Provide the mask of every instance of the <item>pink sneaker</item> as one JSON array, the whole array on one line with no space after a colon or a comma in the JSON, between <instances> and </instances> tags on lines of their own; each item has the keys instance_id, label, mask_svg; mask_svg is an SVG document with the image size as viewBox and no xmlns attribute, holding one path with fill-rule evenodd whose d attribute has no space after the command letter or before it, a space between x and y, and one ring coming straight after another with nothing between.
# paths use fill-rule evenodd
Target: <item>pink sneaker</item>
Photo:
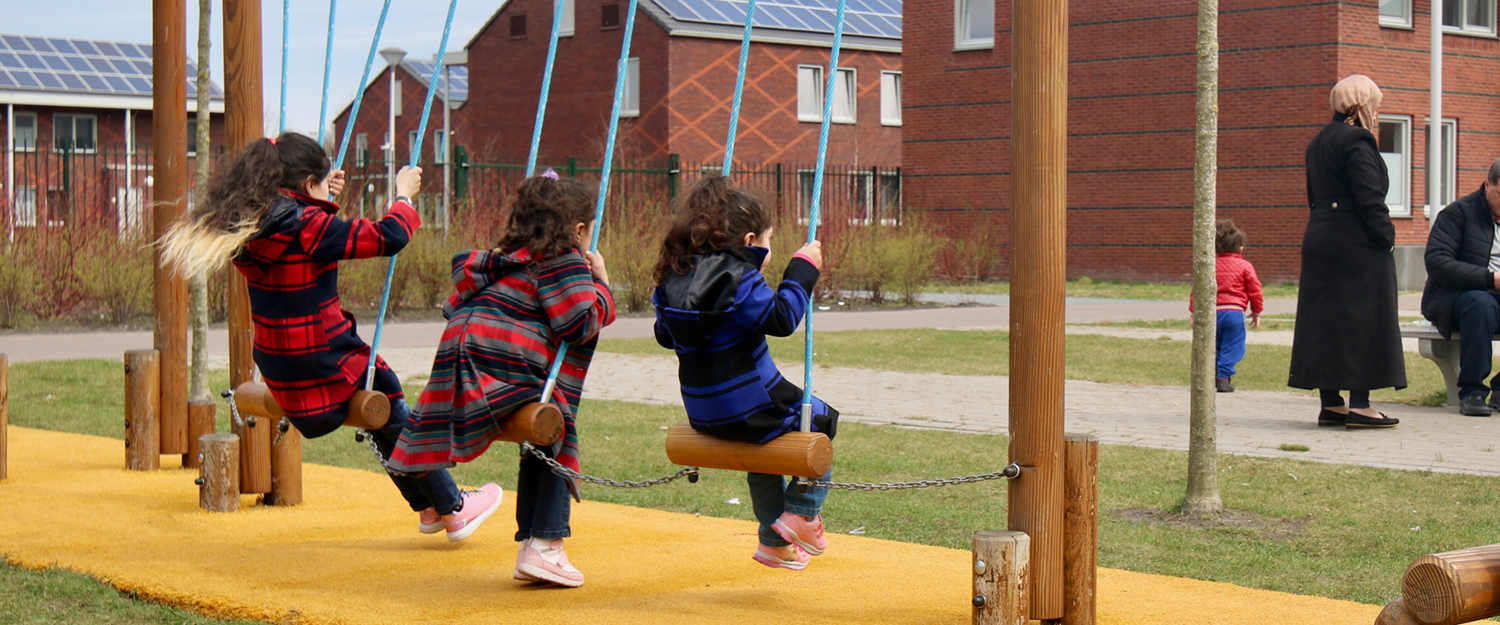
<instances>
[{"instance_id":1,"label":"pink sneaker","mask_svg":"<svg viewBox=\"0 0 1500 625\"><path fill-rule=\"evenodd\" d=\"M429 508L420 512L419 521L419 531L423 534L431 534L436 533L445 529L445 524L441 517L434 508Z\"/></svg>"},{"instance_id":2,"label":"pink sneaker","mask_svg":"<svg viewBox=\"0 0 1500 625\"><path fill-rule=\"evenodd\" d=\"M530 541L529 539L520 541L520 547L516 556L517 567L513 572L513 579L526 582L537 583L544 583L544 580L529 575L521 571L519 564L525 551L526 551Z\"/></svg>"},{"instance_id":3,"label":"pink sneaker","mask_svg":"<svg viewBox=\"0 0 1500 625\"><path fill-rule=\"evenodd\" d=\"M452 515L445 523L448 540L454 542L464 540L477 530L501 505L503 491L494 482L483 485L480 489L461 492L463 503L462 509Z\"/></svg>"},{"instance_id":4,"label":"pink sneaker","mask_svg":"<svg viewBox=\"0 0 1500 625\"><path fill-rule=\"evenodd\" d=\"M800 515L789 512L784 512L773 525L773 528L783 539L800 547L810 555L816 556L822 554L826 550L828 543L824 536L823 523L820 515L810 522Z\"/></svg>"},{"instance_id":5,"label":"pink sneaker","mask_svg":"<svg viewBox=\"0 0 1500 625\"><path fill-rule=\"evenodd\" d=\"M514 577L518 579L532 578L526 581L543 581L570 588L576 588L584 584L584 575L571 565L563 549L563 540L533 539L524 540L517 561Z\"/></svg>"},{"instance_id":6,"label":"pink sneaker","mask_svg":"<svg viewBox=\"0 0 1500 625\"><path fill-rule=\"evenodd\" d=\"M801 570L805 568L810 560L808 554L795 544L782 547L774 547L762 544L757 547L752 557L756 561L766 566L774 568L782 568L792 570Z\"/></svg>"}]
</instances>

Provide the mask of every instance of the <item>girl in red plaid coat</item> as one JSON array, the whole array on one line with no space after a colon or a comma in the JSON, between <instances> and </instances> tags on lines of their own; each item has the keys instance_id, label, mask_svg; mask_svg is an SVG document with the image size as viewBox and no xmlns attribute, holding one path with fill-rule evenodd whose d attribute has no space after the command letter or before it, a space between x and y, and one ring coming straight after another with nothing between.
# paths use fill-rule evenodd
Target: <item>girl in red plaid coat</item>
<instances>
[{"instance_id":1,"label":"girl in red plaid coat","mask_svg":"<svg viewBox=\"0 0 1500 625\"><path fill-rule=\"evenodd\" d=\"M163 260L189 275L217 268L230 260L248 282L254 337L254 359L271 393L298 431L312 439L336 431L347 416L347 402L354 390L364 387L370 349L358 336L354 316L341 308L337 284L339 261L393 255L405 247L421 220L408 198L420 189L420 168L403 168L396 178L397 199L380 221L339 219L339 207L329 200L343 188L344 171L332 171L328 156L314 140L298 133L285 133L274 139L257 139L221 166L210 181L206 198L164 239ZM446 470L419 474L389 473L403 496L419 516L419 530L428 534L446 529L450 540L466 539L500 504L500 489L494 484L461 494ZM410 414L398 378L384 361L377 359L374 387L392 400L388 426L370 434L383 455L388 458Z\"/></svg>"}]
</instances>

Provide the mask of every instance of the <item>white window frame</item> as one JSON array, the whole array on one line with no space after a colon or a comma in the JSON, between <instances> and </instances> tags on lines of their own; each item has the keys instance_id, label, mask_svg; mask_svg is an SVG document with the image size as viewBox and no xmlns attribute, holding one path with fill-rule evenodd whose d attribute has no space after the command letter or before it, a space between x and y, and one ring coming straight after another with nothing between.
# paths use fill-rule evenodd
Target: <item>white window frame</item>
<instances>
[{"instance_id":1,"label":"white window frame","mask_svg":"<svg viewBox=\"0 0 1500 625\"><path fill-rule=\"evenodd\" d=\"M619 117L624 118L634 118L640 116L640 58L628 58L625 65L626 76Z\"/></svg>"},{"instance_id":2,"label":"white window frame","mask_svg":"<svg viewBox=\"0 0 1500 625\"><path fill-rule=\"evenodd\" d=\"M1444 117L1440 126L1442 143L1441 148L1439 182L1444 188L1440 192L1439 205L1435 207L1428 205L1424 208L1425 215L1430 218L1459 197L1457 191L1456 160L1457 156L1456 143L1458 132L1458 120L1454 118ZM1424 119L1424 132L1430 132L1430 123ZM1429 199L1425 194L1422 200L1425 204Z\"/></svg>"},{"instance_id":3,"label":"white window frame","mask_svg":"<svg viewBox=\"0 0 1500 625\"><path fill-rule=\"evenodd\" d=\"M19 227L37 227L37 215L38 199L36 186L16 186L13 209L13 217L15 225Z\"/></svg>"},{"instance_id":4,"label":"white window frame","mask_svg":"<svg viewBox=\"0 0 1500 625\"><path fill-rule=\"evenodd\" d=\"M53 113L53 148L57 145L58 130L62 125L62 120L66 119L71 124L76 146L77 127L76 120L81 119L89 119L92 123L92 147L85 149L71 148L70 152L90 154L97 152L99 127L97 115L72 113Z\"/></svg>"},{"instance_id":5,"label":"white window frame","mask_svg":"<svg viewBox=\"0 0 1500 625\"><path fill-rule=\"evenodd\" d=\"M838 67L836 71L838 76L834 86L834 98L831 122L837 124L857 124L857 105L858 83L857 71L853 68ZM847 116L841 114L840 101L847 97Z\"/></svg>"},{"instance_id":6,"label":"white window frame","mask_svg":"<svg viewBox=\"0 0 1500 625\"><path fill-rule=\"evenodd\" d=\"M1483 3L1488 6L1488 22L1484 24L1473 25L1467 24L1452 26L1445 23L1442 27L1443 32L1455 34L1485 37L1496 37L1496 15L1497 11L1496 0L1441 0L1445 2L1461 2L1464 6L1459 10L1460 19L1467 15L1466 7L1472 3ZM1443 10L1439 14L1447 12Z\"/></svg>"},{"instance_id":7,"label":"white window frame","mask_svg":"<svg viewBox=\"0 0 1500 625\"><path fill-rule=\"evenodd\" d=\"M886 126L893 126L898 127L902 125L901 88L901 79L902 73L898 71L882 71L880 76L881 80L880 100L881 108L881 125Z\"/></svg>"},{"instance_id":8,"label":"white window frame","mask_svg":"<svg viewBox=\"0 0 1500 625\"><path fill-rule=\"evenodd\" d=\"M20 120L25 119L30 119L30 145L18 143L19 134L11 138L15 152L35 152L39 131L39 124L36 112L14 112L13 126L18 133L20 129Z\"/></svg>"},{"instance_id":9,"label":"white window frame","mask_svg":"<svg viewBox=\"0 0 1500 625\"><path fill-rule=\"evenodd\" d=\"M877 209L878 196L876 192L876 177L872 171L850 171L842 176L847 184L854 207L863 209L863 217L856 216L849 218L848 223L852 225L873 225ZM863 181L863 189L860 188L860 181ZM863 195L862 201L859 196Z\"/></svg>"},{"instance_id":10,"label":"white window frame","mask_svg":"<svg viewBox=\"0 0 1500 625\"><path fill-rule=\"evenodd\" d=\"M1412 160L1411 149L1412 117L1404 115L1381 115L1379 120L1381 124L1394 123L1397 127L1395 135L1400 157L1397 167L1392 168L1390 162L1386 163L1391 182L1391 188L1387 195L1386 203L1392 217L1410 217L1412 213ZM1396 181L1397 175L1401 176L1402 189L1397 189ZM1390 198L1394 195L1402 200L1400 204L1393 203ZM1385 160L1385 148L1391 146L1381 146L1381 158Z\"/></svg>"},{"instance_id":11,"label":"white window frame","mask_svg":"<svg viewBox=\"0 0 1500 625\"><path fill-rule=\"evenodd\" d=\"M803 226L808 225L813 196L812 192L816 182L816 169L798 169L796 173L798 183L797 187L798 207L798 223ZM827 194L826 177L825 172L825 185L822 191ZM819 218L819 226L823 223L821 212Z\"/></svg>"},{"instance_id":12,"label":"white window frame","mask_svg":"<svg viewBox=\"0 0 1500 625\"><path fill-rule=\"evenodd\" d=\"M143 225L142 210L144 203L144 189L140 187L117 187L116 192L117 214L117 226L120 232L138 232ZM192 196L190 191L189 196L189 212L191 209L191 202Z\"/></svg>"},{"instance_id":13,"label":"white window frame","mask_svg":"<svg viewBox=\"0 0 1500 625\"><path fill-rule=\"evenodd\" d=\"M904 186L899 171L881 171L877 185L875 201L877 205L877 209L881 215L880 224L884 226L896 226L901 224L904 210L903 203ZM895 203L894 218L886 212L885 193L887 184L889 180L894 180L895 193L893 199Z\"/></svg>"},{"instance_id":14,"label":"white window frame","mask_svg":"<svg viewBox=\"0 0 1500 625\"><path fill-rule=\"evenodd\" d=\"M1383 27L1409 29L1413 28L1413 11L1412 4L1413 0L1379 0L1382 7L1379 13L1379 24ZM1402 16L1398 16L1388 15L1382 11L1387 2L1399 5L1404 9Z\"/></svg>"},{"instance_id":15,"label":"white window frame","mask_svg":"<svg viewBox=\"0 0 1500 625\"><path fill-rule=\"evenodd\" d=\"M797 117L799 122L822 122L824 84L822 74L824 70L822 66L814 65L798 65L798 94Z\"/></svg>"},{"instance_id":16,"label":"white window frame","mask_svg":"<svg viewBox=\"0 0 1500 625\"><path fill-rule=\"evenodd\" d=\"M972 2L990 2L993 8L994 0L954 0L954 51L960 51L990 49L994 49L994 17L992 8L991 13L990 36L986 38L969 38L969 12Z\"/></svg>"},{"instance_id":17,"label":"white window frame","mask_svg":"<svg viewBox=\"0 0 1500 625\"><path fill-rule=\"evenodd\" d=\"M576 4L575 0L554 0L554 2L563 2L562 18L558 27L559 33L559 37L569 37L575 35L576 9ZM556 12L556 6L555 4L552 11Z\"/></svg>"},{"instance_id":18,"label":"white window frame","mask_svg":"<svg viewBox=\"0 0 1500 625\"><path fill-rule=\"evenodd\" d=\"M443 130L439 129L433 132L433 140L432 145L434 157L435 164L446 164L447 159L445 147L447 139Z\"/></svg>"},{"instance_id":19,"label":"white window frame","mask_svg":"<svg viewBox=\"0 0 1500 625\"><path fill-rule=\"evenodd\" d=\"M408 132L408 159L414 150L417 149L418 131L413 130ZM420 155L418 155L418 161L420 164Z\"/></svg>"},{"instance_id":20,"label":"white window frame","mask_svg":"<svg viewBox=\"0 0 1500 625\"><path fill-rule=\"evenodd\" d=\"M355 133L355 144L354 148L355 164L358 168L368 166L370 159L370 154L368 144L368 137L367 133Z\"/></svg>"}]
</instances>

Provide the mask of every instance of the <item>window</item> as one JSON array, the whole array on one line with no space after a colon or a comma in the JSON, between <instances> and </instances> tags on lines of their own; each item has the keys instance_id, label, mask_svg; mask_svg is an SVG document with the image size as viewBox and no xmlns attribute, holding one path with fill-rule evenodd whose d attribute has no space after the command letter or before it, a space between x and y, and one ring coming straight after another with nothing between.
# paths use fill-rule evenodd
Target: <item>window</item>
<instances>
[{"instance_id":1,"label":"window","mask_svg":"<svg viewBox=\"0 0 1500 625\"><path fill-rule=\"evenodd\" d=\"M33 186L20 186L15 189L13 213L14 223L18 226L33 227L37 225L37 189Z\"/></svg>"},{"instance_id":2,"label":"window","mask_svg":"<svg viewBox=\"0 0 1500 625\"><path fill-rule=\"evenodd\" d=\"M901 175L899 171L894 172L881 172L879 180L880 208L880 224L885 225L900 225L902 214Z\"/></svg>"},{"instance_id":3,"label":"window","mask_svg":"<svg viewBox=\"0 0 1500 625\"><path fill-rule=\"evenodd\" d=\"M817 66L798 66L798 120L806 122L821 122L824 107L823 94L826 88L822 79L823 68ZM853 69L839 68L834 87L834 98L832 110L832 123L855 123L856 111L854 94L856 90L855 72Z\"/></svg>"},{"instance_id":4,"label":"window","mask_svg":"<svg viewBox=\"0 0 1500 625\"><path fill-rule=\"evenodd\" d=\"M1382 26L1392 26L1409 28L1413 26L1412 17L1412 0L1379 0L1379 21Z\"/></svg>"},{"instance_id":5,"label":"window","mask_svg":"<svg viewBox=\"0 0 1500 625\"><path fill-rule=\"evenodd\" d=\"M901 95L901 72L886 71L881 73L881 124L889 126L901 126L902 120Z\"/></svg>"},{"instance_id":6,"label":"window","mask_svg":"<svg viewBox=\"0 0 1500 625\"><path fill-rule=\"evenodd\" d=\"M93 152L97 145L97 136L96 117L92 115L59 114L53 116L54 145L60 150L87 152Z\"/></svg>"},{"instance_id":7,"label":"window","mask_svg":"<svg viewBox=\"0 0 1500 625\"><path fill-rule=\"evenodd\" d=\"M1379 148L1387 169L1390 183L1386 200L1391 216L1411 216L1411 184L1410 136L1411 118L1406 116L1388 116L1382 115L1380 119Z\"/></svg>"},{"instance_id":8,"label":"window","mask_svg":"<svg viewBox=\"0 0 1500 625\"><path fill-rule=\"evenodd\" d=\"M991 49L994 45L994 0L955 0L955 50Z\"/></svg>"},{"instance_id":9,"label":"window","mask_svg":"<svg viewBox=\"0 0 1500 625\"><path fill-rule=\"evenodd\" d=\"M1435 208L1439 210L1457 200L1456 189L1456 144L1457 120L1452 118L1443 118L1441 126L1441 144L1439 152L1439 173L1437 177L1439 184L1439 205ZM1428 206L1426 213L1429 217L1433 216L1433 207ZM1430 122L1424 125L1424 131L1430 131ZM1425 196L1420 200L1425 203L1429 199Z\"/></svg>"},{"instance_id":10,"label":"window","mask_svg":"<svg viewBox=\"0 0 1500 625\"><path fill-rule=\"evenodd\" d=\"M799 213L799 223L806 224L808 221L813 199L813 193L816 180L816 172L812 170L799 170L797 176L798 181ZM822 221L820 213L819 224L821 225Z\"/></svg>"},{"instance_id":11,"label":"window","mask_svg":"<svg viewBox=\"0 0 1500 625\"><path fill-rule=\"evenodd\" d=\"M197 123L196 119L189 119L187 123L187 132L186 136L187 156L195 156L197 151Z\"/></svg>"},{"instance_id":12,"label":"window","mask_svg":"<svg viewBox=\"0 0 1500 625\"><path fill-rule=\"evenodd\" d=\"M418 142L418 135L417 131L408 131L408 155L410 156L414 150L419 149ZM420 163L420 157L418 156L418 160Z\"/></svg>"},{"instance_id":13,"label":"window","mask_svg":"<svg viewBox=\"0 0 1500 625\"><path fill-rule=\"evenodd\" d=\"M627 58L626 68L625 85L620 111L620 117L624 118L639 117L640 113L640 89L639 58Z\"/></svg>"},{"instance_id":14,"label":"window","mask_svg":"<svg viewBox=\"0 0 1500 625\"><path fill-rule=\"evenodd\" d=\"M874 172L870 171L861 172L857 171L846 174L848 189L854 210L848 223L855 224L868 225L872 223L873 211Z\"/></svg>"},{"instance_id":15,"label":"window","mask_svg":"<svg viewBox=\"0 0 1500 625\"><path fill-rule=\"evenodd\" d=\"M404 93L402 80L398 79L394 81L390 106L393 108L392 115L399 118L403 114L402 99L401 95Z\"/></svg>"},{"instance_id":16,"label":"window","mask_svg":"<svg viewBox=\"0 0 1500 625\"><path fill-rule=\"evenodd\" d=\"M354 153L356 166L363 167L369 165L369 156L368 137L366 133L356 133L355 140Z\"/></svg>"},{"instance_id":17,"label":"window","mask_svg":"<svg viewBox=\"0 0 1500 625\"><path fill-rule=\"evenodd\" d=\"M434 162L440 164L446 163L446 138L442 130L438 130L433 132L433 146Z\"/></svg>"},{"instance_id":18,"label":"window","mask_svg":"<svg viewBox=\"0 0 1500 625\"><path fill-rule=\"evenodd\" d=\"M12 146L17 150L23 152L29 152L36 149L36 113L17 113L13 121L15 128L15 136L12 140Z\"/></svg>"},{"instance_id":19,"label":"window","mask_svg":"<svg viewBox=\"0 0 1500 625\"><path fill-rule=\"evenodd\" d=\"M527 17L523 14L510 16L510 38L525 38L527 35Z\"/></svg>"},{"instance_id":20,"label":"window","mask_svg":"<svg viewBox=\"0 0 1500 625\"><path fill-rule=\"evenodd\" d=\"M1449 31L1469 34L1492 35L1496 34L1495 21L1495 0L1444 0L1442 18L1445 29Z\"/></svg>"},{"instance_id":21,"label":"window","mask_svg":"<svg viewBox=\"0 0 1500 625\"><path fill-rule=\"evenodd\" d=\"M576 7L575 0L554 0L554 2L560 2L562 6L561 11L561 19L558 26L558 33L559 37L573 36L575 31L575 15Z\"/></svg>"},{"instance_id":22,"label":"window","mask_svg":"<svg viewBox=\"0 0 1500 625\"><path fill-rule=\"evenodd\" d=\"M601 29L610 29L617 28L621 25L620 4L605 4L601 6Z\"/></svg>"},{"instance_id":23,"label":"window","mask_svg":"<svg viewBox=\"0 0 1500 625\"><path fill-rule=\"evenodd\" d=\"M144 189L139 187L118 187L116 191L117 221L118 229L122 232L132 232L137 231L143 226L142 215L142 210L144 198ZM191 205L191 193L189 199ZM191 211L191 206L187 209Z\"/></svg>"}]
</instances>

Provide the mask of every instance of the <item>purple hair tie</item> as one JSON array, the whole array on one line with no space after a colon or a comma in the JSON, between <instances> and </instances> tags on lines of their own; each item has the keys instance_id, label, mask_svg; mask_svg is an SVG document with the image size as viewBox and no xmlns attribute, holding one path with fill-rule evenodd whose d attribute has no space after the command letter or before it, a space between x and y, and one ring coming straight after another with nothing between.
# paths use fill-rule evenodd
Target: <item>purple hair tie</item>
<instances>
[{"instance_id":1,"label":"purple hair tie","mask_svg":"<svg viewBox=\"0 0 1500 625\"><path fill-rule=\"evenodd\" d=\"M559 180L559 176L555 170L549 167L545 171L540 174L541 177L550 179L555 181Z\"/></svg>"}]
</instances>

